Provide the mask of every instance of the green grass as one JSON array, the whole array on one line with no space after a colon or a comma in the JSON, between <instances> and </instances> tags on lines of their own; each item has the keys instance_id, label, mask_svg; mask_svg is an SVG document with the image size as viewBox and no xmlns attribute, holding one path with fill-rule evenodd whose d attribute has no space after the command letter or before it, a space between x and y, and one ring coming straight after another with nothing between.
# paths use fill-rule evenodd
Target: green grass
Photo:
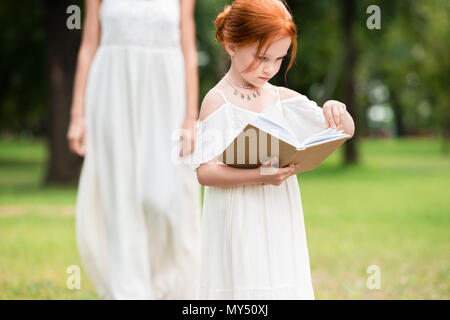
<instances>
[{"instance_id":1,"label":"green grass","mask_svg":"<svg viewBox=\"0 0 450 320\"><path fill-rule=\"evenodd\" d=\"M316 299L450 299L450 293L450 240L450 157L441 155L439 141L419 139L379 140L365 139L360 143L360 164L352 166L341 166L341 149L316 170L300 175L299 179L314 288ZM66 285L68 265L81 265L76 248L74 208L77 187L46 187L41 184L44 174L47 150L43 142L0 142L0 299L97 299L97 294L81 267L81 290L69 290ZM365 285L369 275L365 272L370 265L378 265L380 272L381 288L371 290Z\"/></svg>"},{"instance_id":2,"label":"green grass","mask_svg":"<svg viewBox=\"0 0 450 320\"><path fill-rule=\"evenodd\" d=\"M83 271L76 247L75 236L75 229L74 206L76 198L76 186L58 186L46 187L41 184L45 173L45 162L47 151L46 145L42 141L4 142L0 143L0 299L98 299L92 284ZM70 290L66 284L68 278L71 274L67 273L67 268L71 265L77 265L81 267L81 288Z\"/></svg>"},{"instance_id":3,"label":"green grass","mask_svg":"<svg viewBox=\"0 0 450 320\"><path fill-rule=\"evenodd\" d=\"M299 178L316 298L321 299L368 299L373 298L396 299L446 299L450 298L449 243L450 201L449 197L450 183L450 157L441 156L438 141L404 139L400 140L363 140L360 151L361 165L341 168L339 164L340 156L335 155L314 172L308 172ZM381 289L370 290L366 288L367 267L373 264L379 266L381 277Z\"/></svg>"}]
</instances>

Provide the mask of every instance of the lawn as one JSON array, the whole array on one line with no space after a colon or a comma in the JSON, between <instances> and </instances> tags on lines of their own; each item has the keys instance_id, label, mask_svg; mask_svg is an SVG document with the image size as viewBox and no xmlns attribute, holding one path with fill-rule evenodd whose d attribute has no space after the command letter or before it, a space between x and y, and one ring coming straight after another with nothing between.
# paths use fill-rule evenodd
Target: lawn
<instances>
[{"instance_id":1,"label":"lawn","mask_svg":"<svg viewBox=\"0 0 450 320\"><path fill-rule=\"evenodd\" d=\"M360 144L358 165L341 167L341 149L315 170L298 176L301 192L313 282L316 299L450 299L450 192L450 156L441 156L439 141L432 139L408 139L386 140L364 139ZM93 286L81 267L81 289L67 288L67 268L72 265L81 266L76 247L74 207L76 196L76 186L42 186L47 150L43 141L0 141L0 299L98 299ZM379 271L380 287L370 290L366 284L369 277L374 277L366 271L371 264Z\"/></svg>"}]
</instances>

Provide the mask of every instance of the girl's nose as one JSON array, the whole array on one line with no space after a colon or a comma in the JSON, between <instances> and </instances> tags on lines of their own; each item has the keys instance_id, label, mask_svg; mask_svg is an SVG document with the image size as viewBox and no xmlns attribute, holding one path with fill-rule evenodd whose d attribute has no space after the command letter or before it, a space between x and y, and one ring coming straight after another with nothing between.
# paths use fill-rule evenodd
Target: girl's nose
<instances>
[{"instance_id":1,"label":"girl's nose","mask_svg":"<svg viewBox=\"0 0 450 320\"><path fill-rule=\"evenodd\" d=\"M269 75L271 73L272 69L272 65L266 65L263 69L264 74Z\"/></svg>"}]
</instances>

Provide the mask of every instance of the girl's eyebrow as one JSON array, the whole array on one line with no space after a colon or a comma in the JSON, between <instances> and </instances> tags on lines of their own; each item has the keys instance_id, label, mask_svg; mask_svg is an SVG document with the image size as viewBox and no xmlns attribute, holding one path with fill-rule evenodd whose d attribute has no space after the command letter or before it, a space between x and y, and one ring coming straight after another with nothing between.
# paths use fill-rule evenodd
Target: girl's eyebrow
<instances>
[{"instance_id":1,"label":"girl's eyebrow","mask_svg":"<svg viewBox=\"0 0 450 320\"><path fill-rule=\"evenodd\" d=\"M287 53L285 54L284 55L277 58L277 59L284 58L288 55ZM269 54L264 55L269 57L272 55Z\"/></svg>"},{"instance_id":2,"label":"girl's eyebrow","mask_svg":"<svg viewBox=\"0 0 450 320\"><path fill-rule=\"evenodd\" d=\"M287 52L286 54L277 58L278 59L285 58L287 56Z\"/></svg>"}]
</instances>

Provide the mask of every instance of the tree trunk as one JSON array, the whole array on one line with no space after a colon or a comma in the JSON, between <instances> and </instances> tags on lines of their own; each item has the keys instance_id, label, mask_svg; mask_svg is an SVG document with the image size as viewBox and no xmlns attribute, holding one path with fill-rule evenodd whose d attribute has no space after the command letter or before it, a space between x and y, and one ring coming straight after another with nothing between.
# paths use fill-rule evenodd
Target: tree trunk
<instances>
[{"instance_id":1,"label":"tree trunk","mask_svg":"<svg viewBox=\"0 0 450 320\"><path fill-rule=\"evenodd\" d=\"M57 1L45 0L45 15L44 19L45 29L45 61L47 74L48 92L48 108L47 131L49 146L49 156L47 162L47 169L45 183L69 183L77 181L82 161L82 158L70 152L66 138L66 135L70 118L71 97L74 73L80 36L79 30L71 30L66 27L66 20L69 15L66 12L68 6L75 3L79 5L79 1Z\"/></svg>"},{"instance_id":2,"label":"tree trunk","mask_svg":"<svg viewBox=\"0 0 450 320\"><path fill-rule=\"evenodd\" d=\"M447 103L444 106L445 109L443 113L442 112L443 118L442 137L442 141L441 150L444 155L446 155L450 153L450 104L448 99L443 103ZM448 90L447 91L447 95L450 99L450 89Z\"/></svg>"},{"instance_id":3,"label":"tree trunk","mask_svg":"<svg viewBox=\"0 0 450 320\"><path fill-rule=\"evenodd\" d=\"M392 90L390 93L391 97L393 113L394 113L394 121L396 128L396 132L398 137L406 136L407 132L406 134L403 118L403 110L398 97L397 93Z\"/></svg>"},{"instance_id":4,"label":"tree trunk","mask_svg":"<svg viewBox=\"0 0 450 320\"><path fill-rule=\"evenodd\" d=\"M354 41L353 28L355 13L355 0L341 0L342 18L343 44L344 55L343 82L344 103L346 104L347 110L352 116L356 125L358 117L356 107L355 90L355 81L354 76L357 57L357 54ZM345 154L345 163L348 164L357 162L358 158L356 147L356 143L359 135L357 130L355 130L354 136L344 144L345 148L344 150Z\"/></svg>"}]
</instances>

